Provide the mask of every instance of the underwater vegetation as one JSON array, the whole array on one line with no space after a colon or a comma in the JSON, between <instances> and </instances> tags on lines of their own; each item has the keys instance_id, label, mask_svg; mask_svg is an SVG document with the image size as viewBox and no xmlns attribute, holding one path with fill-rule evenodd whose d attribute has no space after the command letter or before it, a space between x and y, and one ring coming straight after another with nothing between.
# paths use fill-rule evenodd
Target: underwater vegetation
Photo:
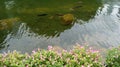
<instances>
[{"instance_id":1,"label":"underwater vegetation","mask_svg":"<svg viewBox=\"0 0 120 67\"><path fill-rule=\"evenodd\" d=\"M67 29L69 29L71 28L73 24L70 23L73 22L74 24L75 20L73 21L73 18L76 19L88 20L93 17L93 14L94 16L97 10L101 5L101 2L97 0L93 0L92 2L87 0L70 0L72 1L66 0L56 0L58 1L52 0L47 1L41 0L37 1L37 2L33 0L22 0L8 1L4 2L3 0L0 1L2 5L1 7L0 5L1 10L0 8L0 10L2 14L1 14L0 18L1 20L3 19L7 19L8 17L12 18L17 17L19 17L22 22L25 22L32 31L40 35L53 36L57 35L58 37L60 33ZM7 6L3 6L4 5L2 4L7 4L12 7L9 8L9 10ZM69 18L69 20L66 18L67 14L71 14ZM0 28L1 30L2 28L2 27ZM62 20L61 18L62 15ZM63 26L66 25L68 26ZM69 22L67 21L71 21Z\"/></svg>"},{"instance_id":2,"label":"underwater vegetation","mask_svg":"<svg viewBox=\"0 0 120 67\"><path fill-rule=\"evenodd\" d=\"M97 10L101 5L101 2L97 0L93 0L92 2L87 0L70 0L72 1L67 0L63 1L65 0L60 1L58 0L57 1L53 0L47 1L41 0L37 2L36 2L32 0L28 1L29 0L26 0L22 1L14 1L16 2L16 6L11 11L15 13L15 16L19 16L23 22L24 22L29 26L32 31L40 35L53 36L57 35L58 37L60 33L67 29L70 29L76 21L75 19L80 19L86 21L93 17L95 14ZM67 13L68 14L74 15L70 17L69 17L72 22L68 23L68 20L66 20L65 21ZM63 18L64 16L64 20L63 22ZM25 3L28 2L27 4ZM74 22L73 20L74 17ZM54 2L56 3L53 3ZM33 6L30 6L31 5ZM65 22L67 23L64 23Z\"/></svg>"}]
</instances>

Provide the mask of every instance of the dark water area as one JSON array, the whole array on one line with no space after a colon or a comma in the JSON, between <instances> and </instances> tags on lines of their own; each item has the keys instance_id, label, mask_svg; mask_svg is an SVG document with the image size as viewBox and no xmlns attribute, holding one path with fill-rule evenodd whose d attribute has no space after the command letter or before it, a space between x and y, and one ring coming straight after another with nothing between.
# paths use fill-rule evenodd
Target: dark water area
<instances>
[{"instance_id":1,"label":"dark water area","mask_svg":"<svg viewBox=\"0 0 120 67\"><path fill-rule=\"evenodd\" d=\"M87 44L88 45L97 49L107 49L112 47L116 47L120 45L120 1L118 0L101 0L103 1L97 0L93 0L92 2L87 0L70 0L72 1L66 0L59 0L61 1L50 0L46 1L42 0L37 1L33 0L0 0L0 52L2 52L10 50L15 50L25 52L30 52L35 49L38 48L46 49L48 45L57 46L58 46L69 49L69 48L77 43L83 45ZM73 14L76 19L73 24L67 25L60 24L63 22L60 17L60 15L64 15L65 14Z\"/></svg>"}]
</instances>

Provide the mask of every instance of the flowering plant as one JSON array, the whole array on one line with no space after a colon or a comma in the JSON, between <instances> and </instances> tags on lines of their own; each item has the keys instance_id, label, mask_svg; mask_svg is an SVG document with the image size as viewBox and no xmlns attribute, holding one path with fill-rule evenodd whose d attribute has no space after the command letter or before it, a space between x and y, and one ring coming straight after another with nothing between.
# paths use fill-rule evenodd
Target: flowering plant
<instances>
[{"instance_id":1,"label":"flowering plant","mask_svg":"<svg viewBox=\"0 0 120 67\"><path fill-rule=\"evenodd\" d=\"M96 51L90 48L88 49L79 45L75 46L74 45L73 49L68 51L63 49L60 50L56 50L55 47L49 46L48 45L48 50L39 49L36 51L32 51L32 53L30 54L21 54L21 53L16 51L0 54L0 66L5 67L101 67L103 66L100 59L101 59L101 57L98 51Z\"/></svg>"},{"instance_id":2,"label":"flowering plant","mask_svg":"<svg viewBox=\"0 0 120 67\"><path fill-rule=\"evenodd\" d=\"M106 58L106 67L120 67L120 47L118 48L114 48L108 51L108 54Z\"/></svg>"}]
</instances>

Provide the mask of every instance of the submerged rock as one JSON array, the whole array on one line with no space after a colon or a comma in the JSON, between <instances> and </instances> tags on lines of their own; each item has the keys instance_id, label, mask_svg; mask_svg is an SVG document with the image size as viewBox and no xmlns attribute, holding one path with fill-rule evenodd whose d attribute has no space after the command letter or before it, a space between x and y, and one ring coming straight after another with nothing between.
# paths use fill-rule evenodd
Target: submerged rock
<instances>
[{"instance_id":1,"label":"submerged rock","mask_svg":"<svg viewBox=\"0 0 120 67\"><path fill-rule=\"evenodd\" d=\"M17 18L11 18L0 20L0 30L3 30L7 28L12 26L14 22L20 21L19 20L19 18L15 17Z\"/></svg>"},{"instance_id":2,"label":"submerged rock","mask_svg":"<svg viewBox=\"0 0 120 67\"><path fill-rule=\"evenodd\" d=\"M68 25L72 23L74 20L74 15L72 14L66 14L62 16L63 23L64 25Z\"/></svg>"}]
</instances>

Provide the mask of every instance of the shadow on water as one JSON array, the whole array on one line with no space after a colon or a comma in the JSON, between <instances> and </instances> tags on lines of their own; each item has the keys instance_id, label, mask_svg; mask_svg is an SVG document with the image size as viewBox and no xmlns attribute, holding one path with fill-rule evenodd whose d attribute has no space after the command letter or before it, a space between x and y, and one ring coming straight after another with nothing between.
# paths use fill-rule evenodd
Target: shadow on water
<instances>
[{"instance_id":1,"label":"shadow on water","mask_svg":"<svg viewBox=\"0 0 120 67\"><path fill-rule=\"evenodd\" d=\"M37 1L37 2L33 0L11 0L5 1L1 0L0 2L2 6L0 6L1 15L0 16L0 20L3 21L7 19L9 19L12 21L6 21L3 23L2 21L1 28L5 23L7 28L3 26L2 30L0 30L0 34L1 40L0 38L1 46L0 48L2 53L2 51L11 50L17 50L25 52L29 52L34 49L37 48L45 48L49 45L60 46L65 48L69 48L70 47L74 44L77 43L82 44L86 43L90 46L94 47L97 49L106 48L104 49L114 46L118 46L119 43L120 45L119 36L120 34L119 29L120 31L119 25L120 11L120 1L116 0L112 0L108 1L107 0L103 1L103 3L102 5L100 1L95 0L91 1L85 0L78 1L80 0L68 1L70 0L62 1L57 1L51 0L47 1L41 0ZM63 14L73 14L76 19L74 24L68 25L62 25L61 15L65 15ZM17 20L16 22L15 18L19 18L21 20ZM7 25L9 25L9 23L12 23L12 25L8 26ZM10 19L13 18L12 20Z\"/></svg>"}]
</instances>

